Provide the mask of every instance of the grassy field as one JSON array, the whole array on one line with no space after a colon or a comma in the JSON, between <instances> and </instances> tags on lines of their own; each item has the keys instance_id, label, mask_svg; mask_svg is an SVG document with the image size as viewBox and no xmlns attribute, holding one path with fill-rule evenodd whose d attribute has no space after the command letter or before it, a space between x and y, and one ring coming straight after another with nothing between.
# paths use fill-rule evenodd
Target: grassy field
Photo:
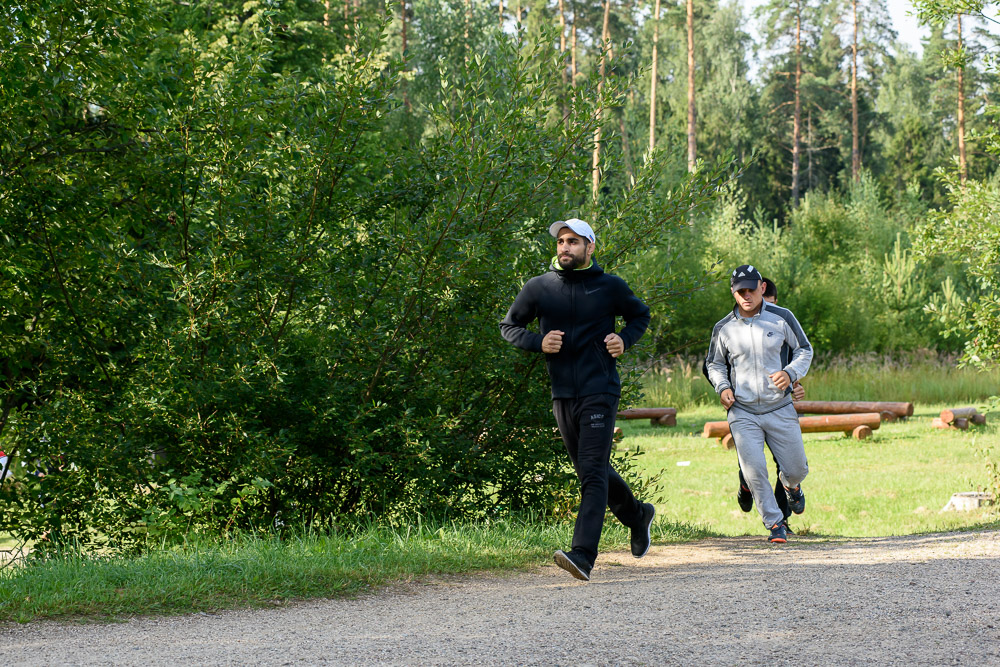
<instances>
[{"instance_id":1,"label":"grassy field","mask_svg":"<svg viewBox=\"0 0 1000 667\"><path fill-rule=\"evenodd\" d=\"M70 555L35 563L29 568L0 567L0 622L22 622L50 618L95 618L114 619L139 614L175 614L231 608L268 607L297 599L348 596L394 581L404 581L431 574L491 571L500 573L526 569L551 561L553 549L568 546L572 535L572 524L547 525L531 521L508 520L481 524L461 524L421 522L399 529L375 526L357 532L332 535L311 534L283 539L240 538L191 545L134 558L95 558ZM656 544L690 541L706 534L689 526L660 523L652 530ZM602 544L606 550L628 550L628 532L618 524L607 529Z\"/></svg>"},{"instance_id":2,"label":"grassy field","mask_svg":"<svg viewBox=\"0 0 1000 667\"><path fill-rule=\"evenodd\" d=\"M910 353L896 358L872 355L845 358L817 359L803 383L807 390L806 400L902 401L925 405L946 404L950 406L980 404L989 397L1000 393L1000 367L984 373L970 368L958 368L954 359L925 353ZM672 407L685 411L719 403L711 386L701 373L701 358L675 358L648 371L643 377L644 395L638 405L652 407Z\"/></svg>"},{"instance_id":3,"label":"grassy field","mask_svg":"<svg viewBox=\"0 0 1000 667\"><path fill-rule=\"evenodd\" d=\"M807 500L806 512L790 521L793 530L814 535L864 536L893 535L962 529L992 525L997 515L990 509L962 512L940 512L954 492L983 490L990 483L981 449L992 449L994 458L1000 455L1000 436L997 425L1000 415L990 414L988 425L964 432L933 429L929 424L945 405L918 405L912 419L884 424L868 440L858 441L838 433L805 434L804 438L811 471L803 486ZM734 500L738 484L736 450L725 450L717 440L701 437L704 422L725 420L725 412L719 404L694 408L678 414L678 427L650 427L647 422L620 422L626 437L619 446L641 448L645 455L638 459L646 471L661 471L666 493L657 510L662 520L688 523L724 535L765 535L757 510L744 514ZM774 463L769 459L770 478L774 480Z\"/></svg>"}]
</instances>

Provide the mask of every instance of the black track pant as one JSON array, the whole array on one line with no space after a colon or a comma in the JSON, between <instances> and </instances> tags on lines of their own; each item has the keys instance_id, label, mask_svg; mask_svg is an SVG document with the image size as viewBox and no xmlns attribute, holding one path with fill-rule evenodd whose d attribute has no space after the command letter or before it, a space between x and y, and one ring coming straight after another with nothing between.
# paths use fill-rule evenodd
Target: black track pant
<instances>
[{"instance_id":1,"label":"black track pant","mask_svg":"<svg viewBox=\"0 0 1000 667\"><path fill-rule=\"evenodd\" d=\"M610 465L610 455L619 397L609 394L597 394L573 399L553 399L553 411L565 445L579 478L581 487L581 500L573 537L572 548L584 554L592 565L596 560L606 507L610 508L615 517L627 527L635 527L643 518L642 508L623 479Z\"/></svg>"}]
</instances>

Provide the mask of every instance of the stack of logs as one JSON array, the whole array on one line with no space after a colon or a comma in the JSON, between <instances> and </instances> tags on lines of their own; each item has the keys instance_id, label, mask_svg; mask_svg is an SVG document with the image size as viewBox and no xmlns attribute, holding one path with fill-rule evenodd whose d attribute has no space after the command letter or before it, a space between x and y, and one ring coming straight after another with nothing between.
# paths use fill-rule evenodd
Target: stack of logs
<instances>
[{"instance_id":1,"label":"stack of logs","mask_svg":"<svg viewBox=\"0 0 1000 667\"><path fill-rule=\"evenodd\" d=\"M654 426L676 426L676 408L633 408L617 412L617 419L650 419L650 424Z\"/></svg>"},{"instance_id":2,"label":"stack of logs","mask_svg":"<svg viewBox=\"0 0 1000 667\"><path fill-rule=\"evenodd\" d=\"M859 440L870 437L873 430L878 429L882 421L889 421L912 416L914 404L906 402L858 402L836 401L800 401L793 404L798 413L817 413L822 416L799 417L800 427L803 433L816 432L831 432L842 431ZM735 447L727 421L705 423L702 436L720 438L724 447L731 449Z\"/></svg>"},{"instance_id":3,"label":"stack of logs","mask_svg":"<svg viewBox=\"0 0 1000 667\"><path fill-rule=\"evenodd\" d=\"M986 424L986 416L982 414L974 407L963 407L942 410L939 417L933 419L932 424L933 428L946 429L956 429L965 430L969 428L970 424L981 425Z\"/></svg>"}]
</instances>

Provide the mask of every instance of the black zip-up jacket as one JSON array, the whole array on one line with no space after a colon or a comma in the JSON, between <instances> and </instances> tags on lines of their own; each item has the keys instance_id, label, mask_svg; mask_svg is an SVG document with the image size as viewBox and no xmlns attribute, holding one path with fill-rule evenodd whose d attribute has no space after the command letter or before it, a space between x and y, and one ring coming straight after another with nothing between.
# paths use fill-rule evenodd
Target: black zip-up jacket
<instances>
[{"instance_id":1,"label":"black zip-up jacket","mask_svg":"<svg viewBox=\"0 0 1000 667\"><path fill-rule=\"evenodd\" d=\"M553 399L570 399L602 393L620 396L621 386L616 361L608 352L604 340L607 335L615 332L616 316L622 317L627 325L618 333L628 350L644 333L650 320L650 310L631 290L623 279L604 271L593 261L588 268L568 271L553 267L549 272L529 280L517 296L500 326L502 337L523 350L540 352L543 336L553 329L564 331L561 350L555 354L546 354L546 363L550 378ZM528 331L525 327L535 319L539 320L540 333Z\"/></svg>"}]
</instances>

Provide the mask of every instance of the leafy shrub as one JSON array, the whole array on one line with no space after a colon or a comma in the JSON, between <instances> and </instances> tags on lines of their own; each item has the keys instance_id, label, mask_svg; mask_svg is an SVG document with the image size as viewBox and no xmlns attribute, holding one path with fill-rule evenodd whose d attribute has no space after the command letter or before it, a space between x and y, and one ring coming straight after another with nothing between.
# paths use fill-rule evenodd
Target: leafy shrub
<instances>
[{"instance_id":1,"label":"leafy shrub","mask_svg":"<svg viewBox=\"0 0 1000 667\"><path fill-rule=\"evenodd\" d=\"M168 2L126 2L120 13L84 12L79 35L49 30L73 9L54 1L17 29L47 37L16 45L28 94L20 99L5 78L0 103L18 118L2 132L3 151L17 164L0 199L11 286L3 285L3 347L14 356L4 371L4 448L16 463L17 480L0 488L4 508L0 529L45 545L125 550L198 533L254 531L431 513L443 519L554 510L572 477L559 441L553 438L548 384L540 357L515 351L501 340L496 326L523 280L547 267L547 222L576 212L601 222L601 261L611 270L660 242L728 178L728 165L706 170L663 196L654 155L628 191L608 193L597 206L587 203L585 165L600 109L620 101L621 89L581 80L566 101L567 122L549 116L565 98L552 47L519 45L497 33L442 81L443 94L419 110L420 142L398 96L398 67L386 53L379 26L359 26L349 49L318 39L310 61L294 45L312 34L264 11L224 16L206 26L204 14ZM89 72L90 58L102 58L99 75L66 78L66 71ZM56 59L64 41L78 38L78 49Z\"/></svg>"}]
</instances>

